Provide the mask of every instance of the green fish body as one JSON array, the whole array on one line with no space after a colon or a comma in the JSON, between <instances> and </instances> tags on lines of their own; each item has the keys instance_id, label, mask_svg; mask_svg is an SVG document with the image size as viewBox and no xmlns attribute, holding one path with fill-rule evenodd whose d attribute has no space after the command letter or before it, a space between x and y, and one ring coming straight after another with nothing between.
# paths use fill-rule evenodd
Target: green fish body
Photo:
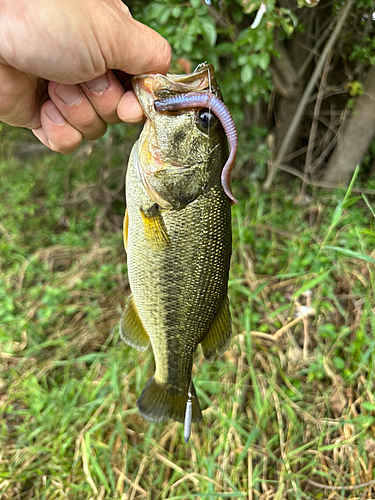
<instances>
[{"instance_id":1,"label":"green fish body","mask_svg":"<svg viewBox=\"0 0 375 500\"><path fill-rule=\"evenodd\" d=\"M141 136L133 148L129 162L126 180L127 212L124 225L124 236L127 253L129 281L132 294L129 298L120 323L120 333L125 342L143 351L151 341L156 367L154 375L147 383L137 402L138 409L143 417L154 422L160 422L170 418L183 422L189 390L192 396L192 422L201 422L201 412L191 379L194 354L199 343L207 360L211 361L224 352L230 342L231 328L227 287L231 248L231 204L221 185L220 175L228 154L226 136L220 123L214 116L207 131L207 116L201 110L191 109L175 113L157 113L154 108L154 100L173 94L193 92L210 92L220 96L211 65L203 65L190 75L150 75L134 78L134 89L147 117Z\"/></svg>"}]
</instances>

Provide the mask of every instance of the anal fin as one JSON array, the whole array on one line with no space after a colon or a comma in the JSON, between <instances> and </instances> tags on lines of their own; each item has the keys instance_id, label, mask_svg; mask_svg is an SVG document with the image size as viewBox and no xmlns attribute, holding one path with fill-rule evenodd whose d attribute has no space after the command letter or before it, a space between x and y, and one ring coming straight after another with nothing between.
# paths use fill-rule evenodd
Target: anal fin
<instances>
[{"instance_id":1,"label":"anal fin","mask_svg":"<svg viewBox=\"0 0 375 500\"><path fill-rule=\"evenodd\" d=\"M218 356L224 353L229 345L231 337L231 322L228 297L225 297L215 318L214 319L208 332L201 342L203 353L208 362L212 362Z\"/></svg>"},{"instance_id":2,"label":"anal fin","mask_svg":"<svg viewBox=\"0 0 375 500\"><path fill-rule=\"evenodd\" d=\"M120 337L129 345L141 351L146 350L149 344L149 337L139 317L134 301L132 294L128 299L128 301L126 305L119 324Z\"/></svg>"}]
</instances>

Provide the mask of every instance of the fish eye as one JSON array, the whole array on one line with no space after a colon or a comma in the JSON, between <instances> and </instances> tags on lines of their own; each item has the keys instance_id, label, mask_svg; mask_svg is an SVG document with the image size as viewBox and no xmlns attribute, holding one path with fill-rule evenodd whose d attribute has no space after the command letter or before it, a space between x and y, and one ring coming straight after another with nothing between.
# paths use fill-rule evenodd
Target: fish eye
<instances>
[{"instance_id":1,"label":"fish eye","mask_svg":"<svg viewBox=\"0 0 375 500\"><path fill-rule=\"evenodd\" d=\"M213 113L208 109L204 108L199 111L197 115L196 124L197 122L198 127L204 131L209 129L213 127L217 121L217 119L214 113Z\"/></svg>"}]
</instances>

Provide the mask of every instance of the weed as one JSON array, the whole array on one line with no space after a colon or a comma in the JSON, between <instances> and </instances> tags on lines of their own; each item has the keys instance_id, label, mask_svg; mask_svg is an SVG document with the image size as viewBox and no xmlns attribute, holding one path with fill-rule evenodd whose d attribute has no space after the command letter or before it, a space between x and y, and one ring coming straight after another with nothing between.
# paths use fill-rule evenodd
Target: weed
<instances>
[{"instance_id":1,"label":"weed","mask_svg":"<svg viewBox=\"0 0 375 500\"><path fill-rule=\"evenodd\" d=\"M26 159L11 148L14 141L33 142L27 133L4 127L1 140L0 233L0 496L5 499L130 499L257 498L294 499L371 497L375 454L374 339L374 201L340 191L330 193L315 191L309 207L300 207L280 188L264 194L256 184L235 186L233 191L241 193L239 204L233 208L234 243L229 287L234 331L232 343L223 358L208 366L199 349L195 362L195 386L204 411L203 425L195 425L188 447L183 442L181 423L151 424L139 417L135 402L153 368L152 352L139 353L121 343L116 328L128 290L125 254L122 245L123 188L124 168L132 140L125 129L112 127L104 139L92 147L87 145L70 158L41 150Z\"/></svg>"}]
</instances>

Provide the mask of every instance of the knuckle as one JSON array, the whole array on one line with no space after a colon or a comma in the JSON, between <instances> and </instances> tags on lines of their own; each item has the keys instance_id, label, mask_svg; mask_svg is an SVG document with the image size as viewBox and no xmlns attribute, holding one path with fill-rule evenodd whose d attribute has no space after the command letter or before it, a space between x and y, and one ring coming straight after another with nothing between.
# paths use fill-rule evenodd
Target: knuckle
<instances>
[{"instance_id":1,"label":"knuckle","mask_svg":"<svg viewBox=\"0 0 375 500\"><path fill-rule=\"evenodd\" d=\"M83 138L89 140L95 140L100 138L106 133L107 129L107 125L108 124L104 123L99 126L101 127L96 127L95 129L91 129L91 130L83 134Z\"/></svg>"},{"instance_id":2,"label":"knuckle","mask_svg":"<svg viewBox=\"0 0 375 500\"><path fill-rule=\"evenodd\" d=\"M78 149L82 142L82 136L78 137L58 138L49 139L49 144L52 151L64 154L69 154L73 152Z\"/></svg>"},{"instance_id":3,"label":"knuckle","mask_svg":"<svg viewBox=\"0 0 375 500\"><path fill-rule=\"evenodd\" d=\"M81 117L80 122L77 126L79 128L83 130L87 130L88 131L93 130L98 128L98 117L92 113L90 113L85 116Z\"/></svg>"}]
</instances>

